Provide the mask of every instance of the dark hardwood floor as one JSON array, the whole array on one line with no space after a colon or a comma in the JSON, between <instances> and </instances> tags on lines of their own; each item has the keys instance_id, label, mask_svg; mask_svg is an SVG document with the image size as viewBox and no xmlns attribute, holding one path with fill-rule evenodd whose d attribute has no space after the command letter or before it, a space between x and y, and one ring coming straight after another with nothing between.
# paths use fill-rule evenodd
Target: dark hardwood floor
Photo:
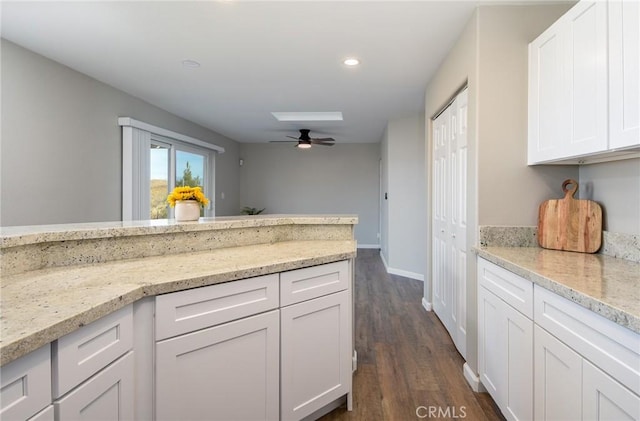
<instances>
[{"instance_id":1,"label":"dark hardwood floor","mask_svg":"<svg viewBox=\"0 0 640 421\"><path fill-rule=\"evenodd\" d=\"M378 250L366 250L360 249L356 258L355 279L355 321L356 349L358 353L358 368L354 376L354 407L351 413L340 407L320 419L324 421L336 420L397 421L427 419L504 420L501 414L488 394L479 394L472 391L462 374L463 360L443 326L434 313L425 311L421 304L423 282L387 274L380 258Z\"/></svg>"}]
</instances>

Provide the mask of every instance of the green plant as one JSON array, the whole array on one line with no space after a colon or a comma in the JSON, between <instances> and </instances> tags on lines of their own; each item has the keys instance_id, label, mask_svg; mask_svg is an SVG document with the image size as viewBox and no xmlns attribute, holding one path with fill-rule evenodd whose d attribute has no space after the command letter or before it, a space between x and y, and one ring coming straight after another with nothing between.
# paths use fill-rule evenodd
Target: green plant
<instances>
[{"instance_id":1,"label":"green plant","mask_svg":"<svg viewBox=\"0 0 640 421\"><path fill-rule=\"evenodd\" d=\"M246 215L257 215L261 213L265 210L265 208L261 209L259 209L251 207L246 207L246 206L241 209L241 214Z\"/></svg>"}]
</instances>

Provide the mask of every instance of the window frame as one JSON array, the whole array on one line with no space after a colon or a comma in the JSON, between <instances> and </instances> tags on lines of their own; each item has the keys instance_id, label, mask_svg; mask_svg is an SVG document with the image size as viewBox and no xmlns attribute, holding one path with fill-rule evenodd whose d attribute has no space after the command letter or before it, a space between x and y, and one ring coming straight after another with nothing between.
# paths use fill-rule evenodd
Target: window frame
<instances>
[{"instance_id":1,"label":"window frame","mask_svg":"<svg viewBox=\"0 0 640 421\"><path fill-rule=\"evenodd\" d=\"M203 175L203 189L210 202L205 208L204 217L210 217L215 216L215 172L216 156L225 151L222 147L126 117L118 118L118 122L122 129L123 162L122 193L122 221L141 220L150 220L150 149L152 144L158 144L164 146L169 146L169 191L175 187L176 173L176 151L180 150L205 156L205 171ZM169 208L168 219L175 218L173 208Z\"/></svg>"}]
</instances>

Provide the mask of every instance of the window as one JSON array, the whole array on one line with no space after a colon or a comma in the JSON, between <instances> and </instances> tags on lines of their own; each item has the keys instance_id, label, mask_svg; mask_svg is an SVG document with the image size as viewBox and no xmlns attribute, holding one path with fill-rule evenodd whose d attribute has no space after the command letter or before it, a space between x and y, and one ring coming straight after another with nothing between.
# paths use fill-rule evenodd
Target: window
<instances>
[{"instance_id":1,"label":"window","mask_svg":"<svg viewBox=\"0 0 640 421\"><path fill-rule=\"evenodd\" d=\"M173 218L173 209L169 208L166 202L167 195L176 186L201 186L205 195L210 199L210 203L206 208L201 210L201 216L215 216L215 195L214 182L215 158L218 153L224 153L224 148L128 118L120 118L119 123L123 128L123 220L139 220Z\"/></svg>"}]
</instances>

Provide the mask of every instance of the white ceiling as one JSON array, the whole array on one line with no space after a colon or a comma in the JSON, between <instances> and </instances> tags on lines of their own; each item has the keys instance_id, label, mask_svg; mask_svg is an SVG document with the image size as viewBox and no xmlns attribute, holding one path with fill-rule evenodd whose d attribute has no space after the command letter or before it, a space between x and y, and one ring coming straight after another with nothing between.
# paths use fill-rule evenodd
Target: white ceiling
<instances>
[{"instance_id":1,"label":"white ceiling","mask_svg":"<svg viewBox=\"0 0 640 421\"><path fill-rule=\"evenodd\" d=\"M340 143L378 142L389 119L423 110L426 84L458 37L476 5L475 1L236 1L58 2L2 2L2 37L240 142L262 142L285 139L285 135L296 135L299 128L310 128L312 137L332 136ZM342 111L343 122L279 122L271 115L271 111ZM348 69L341 61L348 56L357 56L362 65ZM191 59L202 63L197 69L183 67L181 61Z\"/></svg>"}]
</instances>

